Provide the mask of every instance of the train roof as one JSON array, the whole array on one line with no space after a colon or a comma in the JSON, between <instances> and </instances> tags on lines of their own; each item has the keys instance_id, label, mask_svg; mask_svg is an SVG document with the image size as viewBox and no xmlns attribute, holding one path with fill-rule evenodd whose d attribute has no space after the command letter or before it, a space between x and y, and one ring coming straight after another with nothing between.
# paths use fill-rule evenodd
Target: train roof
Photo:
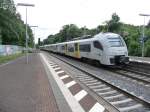
<instances>
[{"instance_id":1,"label":"train roof","mask_svg":"<svg viewBox=\"0 0 150 112\"><path fill-rule=\"evenodd\" d=\"M97 37L98 35L98 39L100 37L115 37L120 35L117 34L108 32L106 33L100 33L94 36Z\"/></svg>"},{"instance_id":2,"label":"train roof","mask_svg":"<svg viewBox=\"0 0 150 112\"><path fill-rule=\"evenodd\" d=\"M91 36L91 37L92 38L86 38L87 37L83 38L82 40L82 37L78 37L81 38L81 39L78 40L77 38L74 40L66 42L59 43L46 45L44 46L58 45L60 45L72 43L78 42L76 43L80 42L93 41L99 39L106 39L106 37L110 37L109 38L113 37L117 37L120 35L113 33L108 33L110 32L106 33L100 33L94 36ZM89 37L90 37L90 34L89 36L88 34Z\"/></svg>"},{"instance_id":3,"label":"train roof","mask_svg":"<svg viewBox=\"0 0 150 112\"><path fill-rule=\"evenodd\" d=\"M94 37L90 35L86 35L79 37L75 38L74 37L71 41L84 39L88 39Z\"/></svg>"}]
</instances>

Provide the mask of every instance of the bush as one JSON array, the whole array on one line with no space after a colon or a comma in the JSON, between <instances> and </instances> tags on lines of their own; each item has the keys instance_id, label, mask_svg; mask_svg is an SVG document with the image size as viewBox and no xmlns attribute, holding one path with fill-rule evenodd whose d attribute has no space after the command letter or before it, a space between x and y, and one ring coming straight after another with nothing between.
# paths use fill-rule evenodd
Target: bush
<instances>
[{"instance_id":1,"label":"bush","mask_svg":"<svg viewBox=\"0 0 150 112\"><path fill-rule=\"evenodd\" d=\"M135 41L131 41L129 45L129 55L136 56L140 56L141 54L141 49L139 43Z\"/></svg>"},{"instance_id":2,"label":"bush","mask_svg":"<svg viewBox=\"0 0 150 112\"><path fill-rule=\"evenodd\" d=\"M145 56L150 57L150 40L146 42L145 49L146 47L145 52Z\"/></svg>"}]
</instances>

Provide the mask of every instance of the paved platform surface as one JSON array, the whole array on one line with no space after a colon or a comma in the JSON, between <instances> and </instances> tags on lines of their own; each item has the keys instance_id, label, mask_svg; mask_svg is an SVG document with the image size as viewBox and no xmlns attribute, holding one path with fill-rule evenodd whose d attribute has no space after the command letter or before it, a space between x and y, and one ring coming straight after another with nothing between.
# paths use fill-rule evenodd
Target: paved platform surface
<instances>
[{"instance_id":1,"label":"paved platform surface","mask_svg":"<svg viewBox=\"0 0 150 112\"><path fill-rule=\"evenodd\" d=\"M26 64L25 61L25 57L20 58L15 61L3 66L0 66L0 112L59 112L59 111L53 92L48 80L46 73L46 72L42 63L39 55L34 53L29 56L29 64Z\"/></svg>"},{"instance_id":2,"label":"paved platform surface","mask_svg":"<svg viewBox=\"0 0 150 112\"><path fill-rule=\"evenodd\" d=\"M150 57L140 57L130 56L130 61L136 61L137 62L146 63L150 64Z\"/></svg>"},{"instance_id":3,"label":"paved platform surface","mask_svg":"<svg viewBox=\"0 0 150 112\"><path fill-rule=\"evenodd\" d=\"M65 112L108 112L106 108L102 105L104 105L103 102L97 100L97 98L93 97L93 94L92 94L82 86L80 84L72 75L71 72L68 72L61 67L61 63L58 64L54 62L55 59L49 56L50 55L43 52L39 54L43 60L44 64L46 65L48 69L51 73L51 75L48 75L50 82L52 82L52 76L54 81L55 80L57 84L56 85L58 85L68 104L71 109L72 110L62 111ZM60 110L62 110L64 109L59 106ZM53 85L52 87L55 85L52 84L50 85ZM55 95L56 97L56 92ZM63 102L62 104L64 104ZM60 103L60 100L59 101Z\"/></svg>"}]
</instances>

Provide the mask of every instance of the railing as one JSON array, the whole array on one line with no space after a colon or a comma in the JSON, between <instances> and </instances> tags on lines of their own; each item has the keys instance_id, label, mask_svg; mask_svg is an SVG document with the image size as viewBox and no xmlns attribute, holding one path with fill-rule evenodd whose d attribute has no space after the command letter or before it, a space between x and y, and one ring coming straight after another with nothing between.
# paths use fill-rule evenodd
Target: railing
<instances>
[{"instance_id":1,"label":"railing","mask_svg":"<svg viewBox=\"0 0 150 112\"><path fill-rule=\"evenodd\" d=\"M0 56L4 56L18 53L20 53L25 49L23 47L14 45L0 45Z\"/></svg>"}]
</instances>

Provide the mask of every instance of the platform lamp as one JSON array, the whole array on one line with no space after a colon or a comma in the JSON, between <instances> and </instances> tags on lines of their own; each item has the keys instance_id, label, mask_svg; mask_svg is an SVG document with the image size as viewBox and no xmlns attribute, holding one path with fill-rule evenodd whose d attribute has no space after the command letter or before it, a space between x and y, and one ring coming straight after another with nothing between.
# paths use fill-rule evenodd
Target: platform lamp
<instances>
[{"instance_id":1,"label":"platform lamp","mask_svg":"<svg viewBox=\"0 0 150 112\"><path fill-rule=\"evenodd\" d=\"M17 6L22 6L26 7L26 62L28 65L28 38L27 25L27 7L34 7L35 5L34 4L22 3L17 3Z\"/></svg>"},{"instance_id":2,"label":"platform lamp","mask_svg":"<svg viewBox=\"0 0 150 112\"><path fill-rule=\"evenodd\" d=\"M145 17L146 17L150 16L150 14L139 14L139 16L143 16L144 17L144 21L142 34L142 57L144 57L144 48L145 50L144 46L145 48L144 43L145 32L144 28L145 30Z\"/></svg>"}]
</instances>

